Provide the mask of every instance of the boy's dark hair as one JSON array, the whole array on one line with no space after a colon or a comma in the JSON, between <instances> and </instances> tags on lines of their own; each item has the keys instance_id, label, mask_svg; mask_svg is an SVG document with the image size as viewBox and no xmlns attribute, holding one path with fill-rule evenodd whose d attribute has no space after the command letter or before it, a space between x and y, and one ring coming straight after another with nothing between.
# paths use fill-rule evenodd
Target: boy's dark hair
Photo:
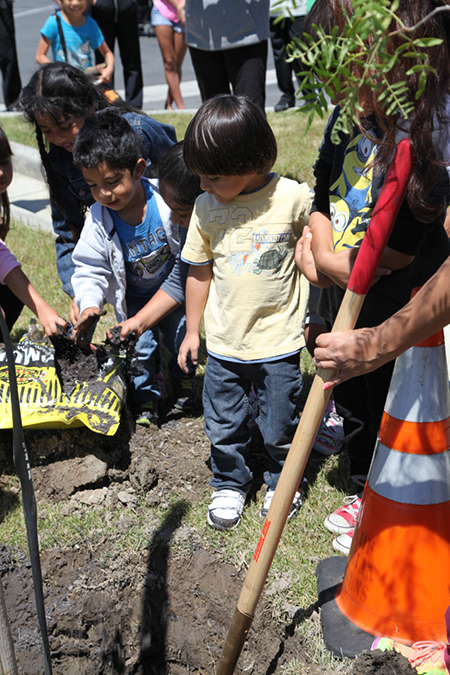
<instances>
[{"instance_id":1,"label":"boy's dark hair","mask_svg":"<svg viewBox=\"0 0 450 675\"><path fill-rule=\"evenodd\" d=\"M125 118L115 108L106 108L85 118L84 124L77 136L73 150L73 160L75 165L80 171L82 168L93 169L104 163L114 169L124 170L128 169L132 175L141 156L141 150L138 137Z\"/></svg>"},{"instance_id":2,"label":"boy's dark hair","mask_svg":"<svg viewBox=\"0 0 450 675\"><path fill-rule=\"evenodd\" d=\"M169 189L171 198L177 205L194 205L196 198L202 193L199 176L194 174L188 169L184 160L183 153L184 142L180 141L168 149L166 153L162 156L157 166L157 176L159 180L160 189Z\"/></svg>"},{"instance_id":3,"label":"boy's dark hair","mask_svg":"<svg viewBox=\"0 0 450 675\"><path fill-rule=\"evenodd\" d=\"M269 124L260 108L246 97L231 95L218 95L204 102L188 126L184 141L184 158L188 169L194 173L207 176L221 176L246 175L254 172L260 174L270 171L277 158L277 146L275 137Z\"/></svg>"}]
</instances>

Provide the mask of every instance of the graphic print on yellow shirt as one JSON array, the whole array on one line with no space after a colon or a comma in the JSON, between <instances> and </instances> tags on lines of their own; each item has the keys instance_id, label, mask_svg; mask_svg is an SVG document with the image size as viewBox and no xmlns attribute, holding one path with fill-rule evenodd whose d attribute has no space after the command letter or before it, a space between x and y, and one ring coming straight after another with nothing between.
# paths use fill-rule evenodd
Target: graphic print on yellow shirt
<instances>
[{"instance_id":1,"label":"graphic print on yellow shirt","mask_svg":"<svg viewBox=\"0 0 450 675\"><path fill-rule=\"evenodd\" d=\"M245 227L246 222L253 222L254 216L250 209L241 207L233 210L227 207L219 209L215 209L210 212L210 222L212 223L222 218L228 222L231 210L231 218L236 220L236 228L220 228L213 239L211 245L213 251L226 257L229 267L233 274L250 273L254 275L264 274L270 276L279 277L283 262L287 254L287 246L292 249L292 232L286 232L286 223L280 224L280 232L270 232L261 222L262 228L256 232L252 226Z\"/></svg>"},{"instance_id":2,"label":"graphic print on yellow shirt","mask_svg":"<svg viewBox=\"0 0 450 675\"><path fill-rule=\"evenodd\" d=\"M333 233L334 248L336 252L347 248L351 248L360 244L367 230L373 209L370 205L372 201L373 162L376 154L377 146L372 136L360 133L349 144L346 151L342 172L337 180L330 188L330 211Z\"/></svg>"},{"instance_id":3,"label":"graphic print on yellow shirt","mask_svg":"<svg viewBox=\"0 0 450 675\"><path fill-rule=\"evenodd\" d=\"M300 275L294 259L295 245L308 221L311 206L312 194L308 186L274 174L269 183L258 192L239 195L227 204L220 203L211 195L205 193L197 199L181 257L191 264L200 265L212 262L212 277L204 317L207 348L210 353L231 359L244 360L266 359L293 353L303 346L303 325L308 289L301 290Z\"/></svg>"}]
</instances>

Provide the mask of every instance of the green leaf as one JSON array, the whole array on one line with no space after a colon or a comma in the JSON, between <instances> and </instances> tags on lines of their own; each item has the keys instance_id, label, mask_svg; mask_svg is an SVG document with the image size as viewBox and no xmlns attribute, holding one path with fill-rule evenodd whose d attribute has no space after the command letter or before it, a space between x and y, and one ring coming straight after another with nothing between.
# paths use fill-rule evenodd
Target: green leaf
<instances>
[{"instance_id":1,"label":"green leaf","mask_svg":"<svg viewBox=\"0 0 450 675\"><path fill-rule=\"evenodd\" d=\"M415 40L414 41L414 45L417 47L429 48L435 46L441 45L444 41L442 39L430 37L431 38L422 38Z\"/></svg>"}]
</instances>

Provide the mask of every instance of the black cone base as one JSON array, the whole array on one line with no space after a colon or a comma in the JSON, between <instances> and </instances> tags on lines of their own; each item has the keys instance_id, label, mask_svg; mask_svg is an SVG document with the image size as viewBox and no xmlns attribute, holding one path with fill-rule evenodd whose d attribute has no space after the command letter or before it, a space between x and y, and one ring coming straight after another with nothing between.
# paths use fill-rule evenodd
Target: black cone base
<instances>
[{"instance_id":1,"label":"black cone base","mask_svg":"<svg viewBox=\"0 0 450 675\"><path fill-rule=\"evenodd\" d=\"M321 609L321 620L323 636L328 650L340 657L354 658L363 652L370 649L375 637L356 626L340 612L335 600L335 595L344 577L347 561L347 557L336 556L322 560L318 565L316 571L319 605Z\"/></svg>"}]
</instances>

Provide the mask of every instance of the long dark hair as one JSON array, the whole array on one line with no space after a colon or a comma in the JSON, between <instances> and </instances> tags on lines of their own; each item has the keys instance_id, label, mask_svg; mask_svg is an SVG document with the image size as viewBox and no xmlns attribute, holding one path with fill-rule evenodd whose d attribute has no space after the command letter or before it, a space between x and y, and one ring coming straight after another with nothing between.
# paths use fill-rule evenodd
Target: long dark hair
<instances>
[{"instance_id":1,"label":"long dark hair","mask_svg":"<svg viewBox=\"0 0 450 675\"><path fill-rule=\"evenodd\" d=\"M0 238L4 240L10 228L10 204L7 189L0 197L1 199L1 212L2 222L0 225ZM0 163L7 163L11 158L13 154L6 134L0 125Z\"/></svg>"},{"instance_id":2,"label":"long dark hair","mask_svg":"<svg viewBox=\"0 0 450 675\"><path fill-rule=\"evenodd\" d=\"M70 225L70 215L65 212L58 195L58 182L50 158L48 145L36 120L36 114L48 116L57 124L64 124L65 120L74 117L84 119L93 113L106 108L112 105L125 112L134 111L132 107L120 100L111 104L104 96L104 90L101 86L96 86L91 79L81 70L65 62L51 62L40 67L32 76L28 84L22 89L21 100L26 120L34 126L39 150L50 191L52 201ZM85 213L86 205L80 200L80 212Z\"/></svg>"},{"instance_id":3,"label":"long dark hair","mask_svg":"<svg viewBox=\"0 0 450 675\"><path fill-rule=\"evenodd\" d=\"M400 81L406 81L408 101L414 102L414 109L406 122L400 117L387 116L378 100L379 93L364 86L359 91L359 101L364 109L373 111L384 136L374 164L385 169L392 158L396 145L397 131L405 131L410 138L414 157L413 170L409 183L407 199L410 207L420 221L427 222L435 220L445 207L444 199L431 203L428 197L443 168L443 159L436 151L437 145L433 137L439 130L442 137L439 145L444 144L448 123L445 108L450 86L450 11L443 11L436 14L423 23L411 34L413 38L442 38L442 44L425 49L431 65L437 74L428 73L425 90L417 101L415 97L419 87L419 73L406 74L412 63L406 59L399 59L387 77L391 84ZM305 23L305 32L314 35L313 24L321 26L326 31L335 25L342 29L346 22L345 13L352 15L352 0L316 0ZM448 0L401 0L396 14L406 27L415 26L437 7L450 5ZM387 32L401 31L389 39L388 50L391 54L404 42L399 21L392 20Z\"/></svg>"}]
</instances>

